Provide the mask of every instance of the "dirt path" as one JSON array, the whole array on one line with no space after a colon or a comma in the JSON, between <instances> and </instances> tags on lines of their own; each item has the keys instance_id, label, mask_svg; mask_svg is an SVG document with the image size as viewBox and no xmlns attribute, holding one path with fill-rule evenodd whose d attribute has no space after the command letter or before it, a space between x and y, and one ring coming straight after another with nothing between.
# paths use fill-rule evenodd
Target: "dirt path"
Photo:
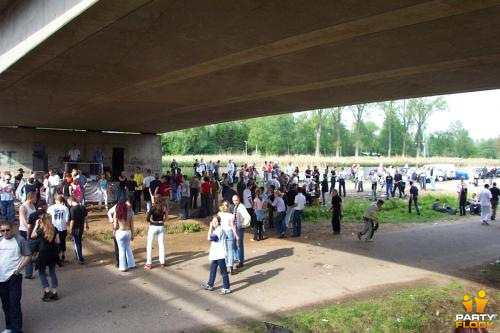
<instances>
[{"instance_id":1,"label":"dirt path","mask_svg":"<svg viewBox=\"0 0 500 333\"><path fill-rule=\"evenodd\" d=\"M23 302L25 332L191 332L246 318L260 318L296 309L339 300L348 300L357 295L409 285L436 283L447 283L450 279L473 278L468 269L486 261L500 258L500 222L488 227L481 227L475 219L465 219L458 222L407 226L402 228L384 225L372 243L359 242L352 234L359 226L346 225L341 236L330 236L329 227L318 224L305 225L303 237L299 239L279 239L271 238L261 242L250 242L247 233L246 246L247 260L244 271L230 277L233 294L221 296L216 292L201 291L200 284L208 278L208 244L205 232L193 234L167 235L166 244L168 266L164 269L156 268L149 272L139 268L127 273L120 273L114 266L111 241L85 241L84 246L89 264L81 266L70 263L58 271L61 301L46 304L40 300L41 288L38 280L24 280ZM145 238L140 236L132 245L140 268L144 264ZM92 229L108 228L106 220L92 221ZM219 276L215 286L220 287ZM486 284L486 289L495 286Z\"/></svg>"}]
</instances>

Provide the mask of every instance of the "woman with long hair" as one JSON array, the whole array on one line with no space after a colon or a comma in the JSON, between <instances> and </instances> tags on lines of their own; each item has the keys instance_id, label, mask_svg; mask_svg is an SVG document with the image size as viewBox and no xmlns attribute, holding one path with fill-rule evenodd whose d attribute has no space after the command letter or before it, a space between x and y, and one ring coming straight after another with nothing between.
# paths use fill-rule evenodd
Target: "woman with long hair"
<instances>
[{"instance_id":1,"label":"woman with long hair","mask_svg":"<svg viewBox=\"0 0 500 333\"><path fill-rule=\"evenodd\" d=\"M154 198L153 204L151 208L147 214L147 221L150 223L148 231L147 244L147 261L144 267L144 269L148 270L152 269L152 249L154 238L156 235L158 239L159 258L160 267L164 268L165 264L164 241L164 231L165 227L164 224L168 219L168 210L166 205L162 199L161 195L157 194Z\"/></svg>"},{"instance_id":2,"label":"woman with long hair","mask_svg":"<svg viewBox=\"0 0 500 333\"><path fill-rule=\"evenodd\" d=\"M262 191L259 187L255 193L254 205L254 209L256 217L256 224L254 227L254 235L253 240L256 241L262 240L264 239L263 234L263 225L264 221L265 213L264 203L262 195Z\"/></svg>"},{"instance_id":3,"label":"woman with long hair","mask_svg":"<svg viewBox=\"0 0 500 333\"><path fill-rule=\"evenodd\" d=\"M51 215L47 214L43 214L36 222L35 226L31 234L31 238L37 239L39 243L39 254L36 262L36 266L39 272L39 278L44 291L42 300L46 302L52 300L58 300L59 298L57 293L58 281L55 269L56 264L60 264L59 253L59 245L60 241L58 231L53 225L51 219ZM46 268L48 266L52 289L50 289L46 274Z\"/></svg>"},{"instance_id":4,"label":"woman with long hair","mask_svg":"<svg viewBox=\"0 0 500 333\"><path fill-rule=\"evenodd\" d=\"M239 240L234 222L233 214L229 213L229 205L230 205L228 201L223 201L219 209L218 215L221 221L220 223L222 230L226 236L225 240L226 242L226 247L227 251L225 260L227 269L228 267L231 274L234 274L234 263L235 253L237 249L236 246L235 239Z\"/></svg>"},{"instance_id":5,"label":"woman with long hair","mask_svg":"<svg viewBox=\"0 0 500 333\"><path fill-rule=\"evenodd\" d=\"M133 217L126 202L120 199L116 207L113 225L114 227L113 234L118 244L119 254L119 270L123 272L135 267L135 262L130 244L134 239L134 226Z\"/></svg>"}]
</instances>

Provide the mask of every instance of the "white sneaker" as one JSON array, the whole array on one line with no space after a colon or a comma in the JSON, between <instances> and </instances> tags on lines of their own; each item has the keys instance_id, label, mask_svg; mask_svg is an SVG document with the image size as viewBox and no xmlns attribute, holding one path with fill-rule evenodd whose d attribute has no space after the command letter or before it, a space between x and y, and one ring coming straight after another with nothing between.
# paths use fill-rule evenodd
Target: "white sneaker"
<instances>
[{"instance_id":1,"label":"white sneaker","mask_svg":"<svg viewBox=\"0 0 500 333\"><path fill-rule=\"evenodd\" d=\"M12 333L12 331L8 329L6 329L1 332L2 333Z\"/></svg>"},{"instance_id":2,"label":"white sneaker","mask_svg":"<svg viewBox=\"0 0 500 333\"><path fill-rule=\"evenodd\" d=\"M221 295L228 294L232 291L229 289L228 289L222 288L219 293Z\"/></svg>"}]
</instances>

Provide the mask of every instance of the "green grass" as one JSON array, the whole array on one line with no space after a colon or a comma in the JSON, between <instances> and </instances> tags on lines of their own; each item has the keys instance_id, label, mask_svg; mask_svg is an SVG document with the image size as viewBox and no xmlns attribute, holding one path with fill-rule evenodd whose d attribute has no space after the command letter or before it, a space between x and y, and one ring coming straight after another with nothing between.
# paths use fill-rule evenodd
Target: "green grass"
<instances>
[{"instance_id":1,"label":"green grass","mask_svg":"<svg viewBox=\"0 0 500 333\"><path fill-rule=\"evenodd\" d=\"M323 308L303 311L268 321L296 332L344 332L348 333L355 332L427 332L452 331L454 324L454 317L456 313L463 313L461 299L466 292L463 286L458 283L452 283L449 287L433 288L408 289L365 300L348 302L344 304L330 306ZM263 322L252 322L243 326L225 328L221 330L213 330L208 332L266 332Z\"/></svg>"},{"instance_id":2,"label":"green grass","mask_svg":"<svg viewBox=\"0 0 500 333\"><path fill-rule=\"evenodd\" d=\"M202 230L201 226L197 223L183 223L181 224L177 224L169 225L167 228L167 233L169 234L190 233L199 232Z\"/></svg>"},{"instance_id":3,"label":"green grass","mask_svg":"<svg viewBox=\"0 0 500 333\"><path fill-rule=\"evenodd\" d=\"M433 221L437 219L458 219L458 215L451 215L434 211L430 208L437 197L442 203L453 208L457 207L457 200L455 196L449 195L430 195L423 195L419 197L419 205L421 208L421 215L417 215L413 205L412 210L412 215L408 214L408 200L386 200L381 210L377 212L377 217L380 222L385 223L400 223L415 222L420 223ZM361 223L365 210L372 201L355 199L349 199L343 201L343 214L344 212L343 222L357 222ZM304 221L309 222L330 221L332 213L329 208L315 207L306 207L304 211Z\"/></svg>"}]
</instances>

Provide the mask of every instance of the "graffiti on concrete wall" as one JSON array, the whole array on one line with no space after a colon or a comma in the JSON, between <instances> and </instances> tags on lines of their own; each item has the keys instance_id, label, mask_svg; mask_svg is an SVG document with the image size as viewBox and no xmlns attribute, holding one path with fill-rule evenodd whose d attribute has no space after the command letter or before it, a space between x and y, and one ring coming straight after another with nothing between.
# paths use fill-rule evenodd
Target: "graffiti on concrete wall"
<instances>
[{"instance_id":1,"label":"graffiti on concrete wall","mask_svg":"<svg viewBox=\"0 0 500 333\"><path fill-rule=\"evenodd\" d=\"M12 166L14 163L13 157L16 152L17 151L10 150L8 151L0 151L0 167L5 166Z\"/></svg>"}]
</instances>

